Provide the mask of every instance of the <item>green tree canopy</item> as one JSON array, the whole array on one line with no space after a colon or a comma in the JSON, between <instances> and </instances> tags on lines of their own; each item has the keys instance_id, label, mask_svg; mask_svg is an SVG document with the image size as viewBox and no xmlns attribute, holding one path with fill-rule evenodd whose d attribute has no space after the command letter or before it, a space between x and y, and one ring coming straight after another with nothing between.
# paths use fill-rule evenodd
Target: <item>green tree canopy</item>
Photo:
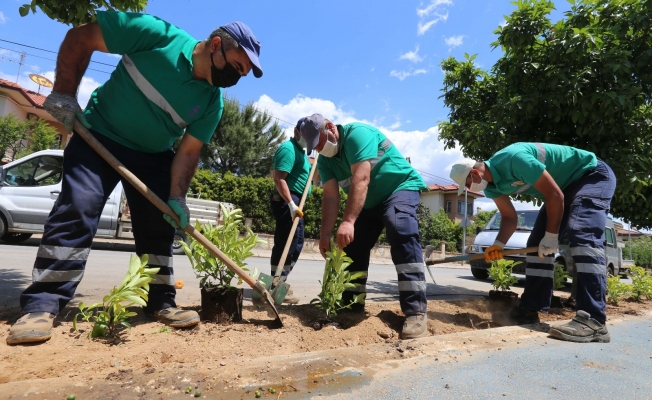
<instances>
[{"instance_id":1,"label":"green tree canopy","mask_svg":"<svg viewBox=\"0 0 652 400\"><path fill-rule=\"evenodd\" d=\"M221 120L209 144L203 147L201 161L203 167L223 174L227 172L242 176L249 175L256 177L266 176L272 171L274 155L278 147L285 139L284 133L277 122L272 122L272 116L263 111L259 111L253 104L249 103L241 108L240 103L234 98L225 98L225 105Z\"/></svg>"},{"instance_id":2,"label":"green tree canopy","mask_svg":"<svg viewBox=\"0 0 652 400\"><path fill-rule=\"evenodd\" d=\"M652 227L651 179L652 157L649 150L652 139L650 100L652 92L652 26L652 2L636 0L571 0L571 10L565 13L565 18L553 24L549 18L554 3L544 0L517 0L514 12L506 18L506 25L495 30L498 38L492 45L502 49L503 55L488 73L474 64L474 56L466 55L464 60L446 59L441 64L445 74L442 98L449 109L449 119L440 124L440 136L448 149L460 144L465 155L478 160L486 159L499 149L516 142L546 142L573 146L593 152L612 167L618 179L618 185L611 207L611 212L639 227ZM526 196L519 196L521 200L533 200Z\"/></svg>"},{"instance_id":3,"label":"green tree canopy","mask_svg":"<svg viewBox=\"0 0 652 400\"><path fill-rule=\"evenodd\" d=\"M12 162L16 157L22 147L22 140L26 139L29 131L29 121L22 121L16 118L14 114L10 113L0 117L0 159L10 150L12 154Z\"/></svg>"},{"instance_id":4,"label":"green tree canopy","mask_svg":"<svg viewBox=\"0 0 652 400\"><path fill-rule=\"evenodd\" d=\"M28 16L29 12L36 13L38 8L50 18L57 21L75 26L82 24L96 21L96 11L100 9L104 9L112 11L124 11L143 12L149 0L42 0L32 0L31 3L25 4L19 8L19 12L22 17Z\"/></svg>"}]
</instances>

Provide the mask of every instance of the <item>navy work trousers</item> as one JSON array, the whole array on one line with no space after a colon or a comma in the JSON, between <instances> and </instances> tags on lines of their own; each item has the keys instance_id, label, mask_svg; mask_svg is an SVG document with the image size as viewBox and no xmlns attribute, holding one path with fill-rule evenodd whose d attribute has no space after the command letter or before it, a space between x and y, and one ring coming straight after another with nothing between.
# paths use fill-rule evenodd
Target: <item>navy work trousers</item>
<instances>
[{"instance_id":1,"label":"navy work trousers","mask_svg":"<svg viewBox=\"0 0 652 400\"><path fill-rule=\"evenodd\" d=\"M293 222L291 216L289 207L275 191L270 200L270 206L276 222L274 237L274 244L270 260L271 266L271 275L274 276L276 272L284 249L290 233ZM301 217L295 231L283 268L281 277L281 281L286 281L288 276L296 264L304 245L304 221ZM296 205L300 203L300 195L291 192L292 198Z\"/></svg>"},{"instance_id":2,"label":"navy work trousers","mask_svg":"<svg viewBox=\"0 0 652 400\"><path fill-rule=\"evenodd\" d=\"M21 295L20 302L23 313L42 312L59 313L72 298L82 278L93 238L96 233L99 219L107 199L121 178L115 170L107 163L78 135L74 134L64 152L62 190L48 218L33 270L33 282ZM172 262L172 245L175 229L163 219L161 212L127 182L121 180L130 209L137 255L149 254L149 266L161 269L150 284L148 310L152 311L175 306L175 293ZM170 170L174 155L172 151L150 154L130 149L111 140L100 134L94 133L96 137L106 148L159 197L167 200L170 190ZM103 268L116 268L126 273L128 265L109 264ZM106 292L110 290L114 283L107 283Z\"/></svg>"},{"instance_id":3,"label":"navy work trousers","mask_svg":"<svg viewBox=\"0 0 652 400\"><path fill-rule=\"evenodd\" d=\"M595 169L588 172L564 190L564 213L560 228L559 237L567 236L574 264L577 271L577 309L588 312L592 317L601 323L606 322L606 259L604 247L604 232L609 208L616 186L616 178L610 167L600 159ZM527 263L525 288L519 306L529 309L547 312L550 307L553 288L554 266L554 254L541 259L537 253L531 253L526 256ZM538 246L545 234L547 218L547 213L545 203L540 211L527 243L527 247Z\"/></svg>"},{"instance_id":4,"label":"navy work trousers","mask_svg":"<svg viewBox=\"0 0 652 400\"><path fill-rule=\"evenodd\" d=\"M394 193L382 203L370 209L363 209L354 224L354 240L343 250L354 261L347 269L352 272L368 272L371 252L384 228L391 248L391 254L398 276L398 286L401 309L405 315L410 315L426 313L427 309L426 287L424 265L420 240L416 210L419 203L419 192L403 190ZM355 288L347 289L343 295L344 304L350 303L354 296L366 292L367 276L352 281L361 285Z\"/></svg>"}]
</instances>

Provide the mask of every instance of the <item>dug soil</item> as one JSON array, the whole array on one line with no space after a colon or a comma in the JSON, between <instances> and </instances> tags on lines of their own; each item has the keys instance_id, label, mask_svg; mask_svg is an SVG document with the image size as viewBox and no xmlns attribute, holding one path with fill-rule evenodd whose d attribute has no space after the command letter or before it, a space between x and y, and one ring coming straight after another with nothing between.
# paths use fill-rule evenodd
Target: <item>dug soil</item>
<instances>
[{"instance_id":1,"label":"dug soil","mask_svg":"<svg viewBox=\"0 0 652 400\"><path fill-rule=\"evenodd\" d=\"M87 336L91 325L80 323L81 331L73 332L72 325L75 309L69 308L57 318L52 339L43 344L27 346L6 346L6 339L10 327L20 316L18 308L0 308L0 388L6 384L27 383L47 379L54 386L60 381L91 388L108 382L123 386L140 382L142 386L150 388L147 396L167 394L181 394L188 385L187 381L170 385L155 382L157 374L164 370L185 371L202 371L206 377L218 375L217 381L224 380L224 389L237 387L240 370L257 358L369 345L398 341L403 322L403 317L398 302L369 302L364 314L340 314L333 323L325 319L322 311L311 305L283 306L279 308L285 327L276 329L273 319L249 306L244 306L242 322L226 325L203 323L192 329L170 330L163 325L146 317L138 310L138 316L132 319L133 328L122 331L118 338L89 340ZM486 298L455 301L429 300L428 305L428 335L441 335L494 328L490 313L496 310ZM613 319L628 315L639 315L652 307L652 302L623 302L618 306L608 305L607 315ZM571 319L575 313L571 308L551 309L550 314L540 314L542 322ZM197 306L183 307L198 310ZM193 391L198 384L192 382Z\"/></svg>"}]
</instances>

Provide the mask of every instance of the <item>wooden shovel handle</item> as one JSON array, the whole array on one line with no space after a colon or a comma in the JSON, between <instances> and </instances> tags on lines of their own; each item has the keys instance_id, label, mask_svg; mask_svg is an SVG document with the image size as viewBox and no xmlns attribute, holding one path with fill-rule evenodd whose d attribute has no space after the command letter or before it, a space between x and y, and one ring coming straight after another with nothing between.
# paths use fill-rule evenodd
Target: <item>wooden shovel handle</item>
<instances>
[{"instance_id":1,"label":"wooden shovel handle","mask_svg":"<svg viewBox=\"0 0 652 400\"><path fill-rule=\"evenodd\" d=\"M478 254L473 254L461 256L455 256L437 260L427 260L425 265L431 265L459 261L464 261L473 260L484 259L484 253L476 253ZM531 247L520 249L508 249L502 251L503 256L518 254L522 254L529 253L538 252L538 246Z\"/></svg>"}]
</instances>

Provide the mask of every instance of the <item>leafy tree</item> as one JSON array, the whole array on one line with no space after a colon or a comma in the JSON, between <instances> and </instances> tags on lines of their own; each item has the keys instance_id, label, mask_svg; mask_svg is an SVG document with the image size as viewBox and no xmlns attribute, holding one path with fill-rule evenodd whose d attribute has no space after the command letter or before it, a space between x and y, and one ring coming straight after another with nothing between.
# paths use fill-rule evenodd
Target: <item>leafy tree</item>
<instances>
[{"instance_id":1,"label":"leafy tree","mask_svg":"<svg viewBox=\"0 0 652 400\"><path fill-rule=\"evenodd\" d=\"M19 8L19 12L22 17L28 16L30 10L35 14L38 8L50 18L57 21L75 26L82 24L96 21L96 11L102 8L112 11L124 11L143 12L149 0L69 0L65 1L57 0L32 0L31 3L25 4Z\"/></svg>"},{"instance_id":2,"label":"leafy tree","mask_svg":"<svg viewBox=\"0 0 652 400\"><path fill-rule=\"evenodd\" d=\"M647 267L652 266L652 239L648 236L643 236L637 239L627 240L625 243L625 247L623 250L623 256L629 257L629 250L631 246L632 256L634 260L636 265L641 266Z\"/></svg>"},{"instance_id":3,"label":"leafy tree","mask_svg":"<svg viewBox=\"0 0 652 400\"><path fill-rule=\"evenodd\" d=\"M475 235L477 228L484 229L490 220L497 211L497 209L490 211L480 211L474 215L474 220L472 226L472 230Z\"/></svg>"},{"instance_id":4,"label":"leafy tree","mask_svg":"<svg viewBox=\"0 0 652 400\"><path fill-rule=\"evenodd\" d=\"M203 167L223 174L227 172L242 176L249 175L256 177L266 176L272 171L274 155L278 147L285 139L282 129L277 122L272 122L272 116L265 112L258 111L252 102L241 108L239 102L234 98L226 98L222 117L210 143L202 148L201 162Z\"/></svg>"},{"instance_id":5,"label":"leafy tree","mask_svg":"<svg viewBox=\"0 0 652 400\"><path fill-rule=\"evenodd\" d=\"M12 161L15 159L23 146L22 141L27 138L29 130L29 121L21 121L13 114L11 113L0 117L0 158L4 157L4 155L10 150L12 154Z\"/></svg>"},{"instance_id":6,"label":"leafy tree","mask_svg":"<svg viewBox=\"0 0 652 400\"><path fill-rule=\"evenodd\" d=\"M48 124L46 120L41 119L37 119L36 122L30 123L28 138L29 138L29 143L24 152L21 152L21 156L33 153L38 151L55 148L57 145L57 137L59 134L56 128Z\"/></svg>"},{"instance_id":7,"label":"leafy tree","mask_svg":"<svg viewBox=\"0 0 652 400\"><path fill-rule=\"evenodd\" d=\"M652 225L652 203L646 200L652 196L652 159L649 152L649 144L652 140L650 97L652 93L652 48L652 2L631 0L574 0L564 19L554 24L548 19L554 3L543 0L517 0L515 9L504 25L496 30L497 40L491 45L502 48L503 55L488 72L474 65L474 56L465 55L465 60L447 59L440 63L445 73L442 98L449 111L448 120L440 124L440 136L448 149L460 144L465 155L478 160L487 159L496 151L517 141L544 142L568 145L592 151L612 167L618 179L618 186L611 207L612 215L632 221L635 226L648 227ZM527 196L514 196L522 200L532 200Z\"/></svg>"}]
</instances>

